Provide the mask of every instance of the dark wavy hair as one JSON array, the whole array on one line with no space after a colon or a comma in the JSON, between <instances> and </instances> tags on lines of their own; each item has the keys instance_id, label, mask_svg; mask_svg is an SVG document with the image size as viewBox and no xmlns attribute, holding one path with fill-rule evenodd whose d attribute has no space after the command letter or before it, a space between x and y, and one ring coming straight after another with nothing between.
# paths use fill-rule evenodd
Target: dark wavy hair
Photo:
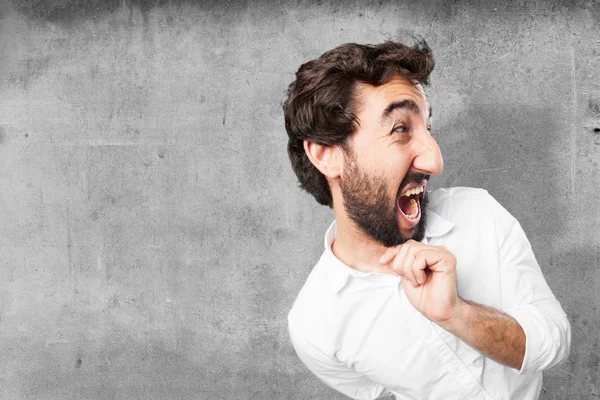
<instances>
[{"instance_id":1,"label":"dark wavy hair","mask_svg":"<svg viewBox=\"0 0 600 400\"><path fill-rule=\"evenodd\" d=\"M304 139L322 145L340 145L345 151L348 138L354 133L358 125L357 116L359 102L355 95L358 84L363 83L378 87L386 83L397 73L415 83L427 85L429 76L434 67L433 55L428 45L423 39L411 46L395 42L387 42L377 45L344 44L325 53L318 58L301 65L296 74L296 79L289 86L286 100L283 105L285 127L289 137L288 152L294 172L299 180L300 187L312 194L320 204L332 207L331 191L326 178L310 161L305 152L303 145Z\"/></svg>"}]
</instances>

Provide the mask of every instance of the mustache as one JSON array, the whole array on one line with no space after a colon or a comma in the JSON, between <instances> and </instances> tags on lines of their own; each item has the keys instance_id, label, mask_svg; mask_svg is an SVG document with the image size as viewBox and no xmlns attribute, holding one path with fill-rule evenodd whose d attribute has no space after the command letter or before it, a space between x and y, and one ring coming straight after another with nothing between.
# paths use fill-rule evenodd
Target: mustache
<instances>
[{"instance_id":1,"label":"mustache","mask_svg":"<svg viewBox=\"0 0 600 400\"><path fill-rule=\"evenodd\" d=\"M428 181L430 177L430 175L423 174L417 173L409 173L404 179L401 185L401 187L408 183L421 183L423 180Z\"/></svg>"}]
</instances>

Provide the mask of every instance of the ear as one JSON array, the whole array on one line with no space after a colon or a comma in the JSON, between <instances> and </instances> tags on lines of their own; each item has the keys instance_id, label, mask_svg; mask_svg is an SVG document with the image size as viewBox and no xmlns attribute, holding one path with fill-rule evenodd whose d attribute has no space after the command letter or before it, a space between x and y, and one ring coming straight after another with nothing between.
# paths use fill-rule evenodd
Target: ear
<instances>
[{"instance_id":1,"label":"ear","mask_svg":"<svg viewBox=\"0 0 600 400\"><path fill-rule=\"evenodd\" d=\"M337 145L333 145L327 146L306 140L304 140L303 144L305 152L313 165L324 175L329 179L333 179L337 178L341 175L343 164L343 158L341 148Z\"/></svg>"}]
</instances>

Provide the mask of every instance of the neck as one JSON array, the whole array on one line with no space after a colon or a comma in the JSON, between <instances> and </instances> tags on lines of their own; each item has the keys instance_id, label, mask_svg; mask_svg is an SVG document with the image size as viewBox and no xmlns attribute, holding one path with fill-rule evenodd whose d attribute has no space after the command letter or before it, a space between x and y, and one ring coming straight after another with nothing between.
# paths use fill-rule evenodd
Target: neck
<instances>
[{"instance_id":1,"label":"neck","mask_svg":"<svg viewBox=\"0 0 600 400\"><path fill-rule=\"evenodd\" d=\"M379 263L379 259L385 251L386 247L370 238L355 226L345 213L338 211L334 209L336 220L336 237L332 246L332 251L337 258L345 264L354 269L367 272L375 272L393 274L389 268Z\"/></svg>"}]
</instances>

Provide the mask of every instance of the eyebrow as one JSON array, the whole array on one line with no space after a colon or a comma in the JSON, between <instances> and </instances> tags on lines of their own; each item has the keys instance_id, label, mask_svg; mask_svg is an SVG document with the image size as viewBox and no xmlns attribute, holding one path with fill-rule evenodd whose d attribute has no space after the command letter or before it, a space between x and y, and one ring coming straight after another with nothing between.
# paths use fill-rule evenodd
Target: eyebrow
<instances>
[{"instance_id":1,"label":"eyebrow","mask_svg":"<svg viewBox=\"0 0 600 400\"><path fill-rule=\"evenodd\" d=\"M410 99L406 99L401 101L392 103L387 106L384 110L381 116L381 120L382 122L388 119L394 110L402 109L410 111L416 114L420 113L420 109L416 102Z\"/></svg>"}]
</instances>

